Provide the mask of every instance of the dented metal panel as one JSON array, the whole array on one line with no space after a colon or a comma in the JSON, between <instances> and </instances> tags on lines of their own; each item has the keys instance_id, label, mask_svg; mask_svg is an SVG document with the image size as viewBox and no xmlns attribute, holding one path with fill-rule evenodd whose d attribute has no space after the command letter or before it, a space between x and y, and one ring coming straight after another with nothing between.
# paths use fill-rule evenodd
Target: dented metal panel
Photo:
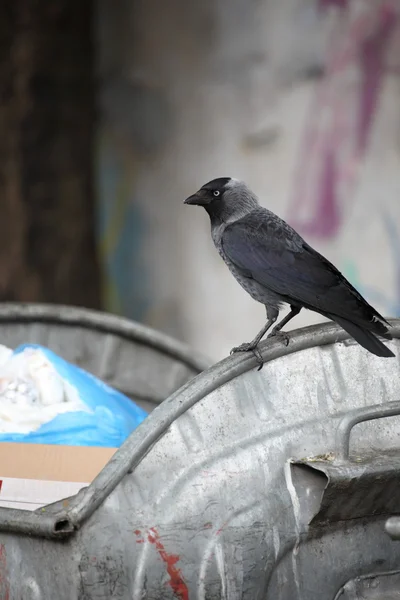
<instances>
[{"instance_id":1,"label":"dented metal panel","mask_svg":"<svg viewBox=\"0 0 400 600\"><path fill-rule=\"evenodd\" d=\"M399 448L400 418L399 413L400 359L378 359L347 339L346 333L331 323L294 332L287 348L277 338L262 345L266 363L259 373L252 355L230 357L190 381L158 406L128 439L93 483L77 496L33 513L0 508L0 580L11 598L91 600L115 598L171 600L334 600L346 582L397 571L400 564L400 546L385 533L386 517L397 513L391 494L397 498L396 478ZM379 406L391 411L392 416L366 420ZM394 336L400 336L400 321L393 321ZM399 356L400 344L396 338L390 345ZM364 508L362 495L374 491Z\"/></svg>"},{"instance_id":2,"label":"dented metal panel","mask_svg":"<svg viewBox=\"0 0 400 600\"><path fill-rule=\"evenodd\" d=\"M333 462L329 464L322 462L312 462L302 461L292 464L292 479L299 501L303 506L302 515L308 515L308 524L312 526L359 518L392 514L399 510L400 504L400 457L383 456L371 461L365 461L361 464ZM313 499L310 493L311 488L315 494Z\"/></svg>"}]
</instances>

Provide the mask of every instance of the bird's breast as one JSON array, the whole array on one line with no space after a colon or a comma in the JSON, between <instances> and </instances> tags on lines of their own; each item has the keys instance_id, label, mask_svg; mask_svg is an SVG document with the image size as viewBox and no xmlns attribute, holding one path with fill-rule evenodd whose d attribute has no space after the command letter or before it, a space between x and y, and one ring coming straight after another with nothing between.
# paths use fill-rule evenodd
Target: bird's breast
<instances>
[{"instance_id":1,"label":"bird's breast","mask_svg":"<svg viewBox=\"0 0 400 600\"><path fill-rule=\"evenodd\" d=\"M225 226L212 228L212 237L215 247L232 274L244 290L256 301L264 304L268 306L279 308L283 303L281 298L271 290L269 290L263 286L235 265L226 255L223 248L222 237Z\"/></svg>"}]
</instances>

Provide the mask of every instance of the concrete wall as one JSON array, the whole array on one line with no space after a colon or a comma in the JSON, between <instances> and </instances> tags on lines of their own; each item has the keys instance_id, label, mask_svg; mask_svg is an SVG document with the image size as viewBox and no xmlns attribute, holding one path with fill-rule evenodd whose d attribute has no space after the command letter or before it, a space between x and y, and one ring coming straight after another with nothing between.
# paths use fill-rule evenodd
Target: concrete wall
<instances>
[{"instance_id":1,"label":"concrete wall","mask_svg":"<svg viewBox=\"0 0 400 600\"><path fill-rule=\"evenodd\" d=\"M204 211L182 206L182 200L210 178L229 175L245 179L258 194L262 203L292 223L308 241L337 265L380 311L389 316L400 315L400 73L398 2L280 0L208 0L201 2L142 0L120 5L120 12L104 0L99 4L99 75L101 79L103 115L99 151L99 188L103 219L102 239L109 235L104 215L121 201L120 223L132 223L123 234L125 251L115 250L112 265L110 245L104 244L110 292L108 296L109 306L183 339L201 351L217 359L226 355L231 347L252 338L264 321L264 307L255 304L232 278L215 251L210 238L208 219ZM320 317L306 312L293 321L293 327L320 321ZM122 301L112 304L118 294Z\"/></svg>"}]
</instances>

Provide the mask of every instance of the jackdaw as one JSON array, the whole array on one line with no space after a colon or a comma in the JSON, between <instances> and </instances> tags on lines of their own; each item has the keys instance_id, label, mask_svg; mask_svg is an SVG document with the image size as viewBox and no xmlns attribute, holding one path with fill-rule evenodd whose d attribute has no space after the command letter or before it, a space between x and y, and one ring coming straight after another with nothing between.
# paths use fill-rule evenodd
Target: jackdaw
<instances>
[{"instance_id":1,"label":"jackdaw","mask_svg":"<svg viewBox=\"0 0 400 600\"><path fill-rule=\"evenodd\" d=\"M204 184L199 191L185 200L185 204L203 206L210 217L212 239L220 255L238 282L250 295L253 299L265 305L267 314L267 323L253 340L232 349L231 353L253 351L262 367L262 357L257 347L262 338L277 320L283 304L288 303L291 311L274 326L268 337L280 334L287 344L290 338L280 330L304 308L314 311L336 322L344 329L362 346L375 355L382 357L395 356L376 336L392 339L387 327L389 323L377 312L327 259L312 248L297 232L278 216L260 205L257 198L244 182L228 177L221 177Z\"/></svg>"}]
</instances>

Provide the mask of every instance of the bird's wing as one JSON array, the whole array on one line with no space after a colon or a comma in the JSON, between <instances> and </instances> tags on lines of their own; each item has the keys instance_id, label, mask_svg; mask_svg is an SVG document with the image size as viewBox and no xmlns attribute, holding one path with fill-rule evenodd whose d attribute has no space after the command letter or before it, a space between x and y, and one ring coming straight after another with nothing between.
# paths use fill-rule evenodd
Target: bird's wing
<instances>
[{"instance_id":1,"label":"bird's wing","mask_svg":"<svg viewBox=\"0 0 400 600\"><path fill-rule=\"evenodd\" d=\"M369 306L361 296L331 263L307 244L289 225L265 209L260 208L228 226L223 233L222 240L223 249L227 256L243 273L267 288L284 297L288 303L293 303L325 314L328 313L357 322L371 321L371 309L377 318L384 319Z\"/></svg>"}]
</instances>

